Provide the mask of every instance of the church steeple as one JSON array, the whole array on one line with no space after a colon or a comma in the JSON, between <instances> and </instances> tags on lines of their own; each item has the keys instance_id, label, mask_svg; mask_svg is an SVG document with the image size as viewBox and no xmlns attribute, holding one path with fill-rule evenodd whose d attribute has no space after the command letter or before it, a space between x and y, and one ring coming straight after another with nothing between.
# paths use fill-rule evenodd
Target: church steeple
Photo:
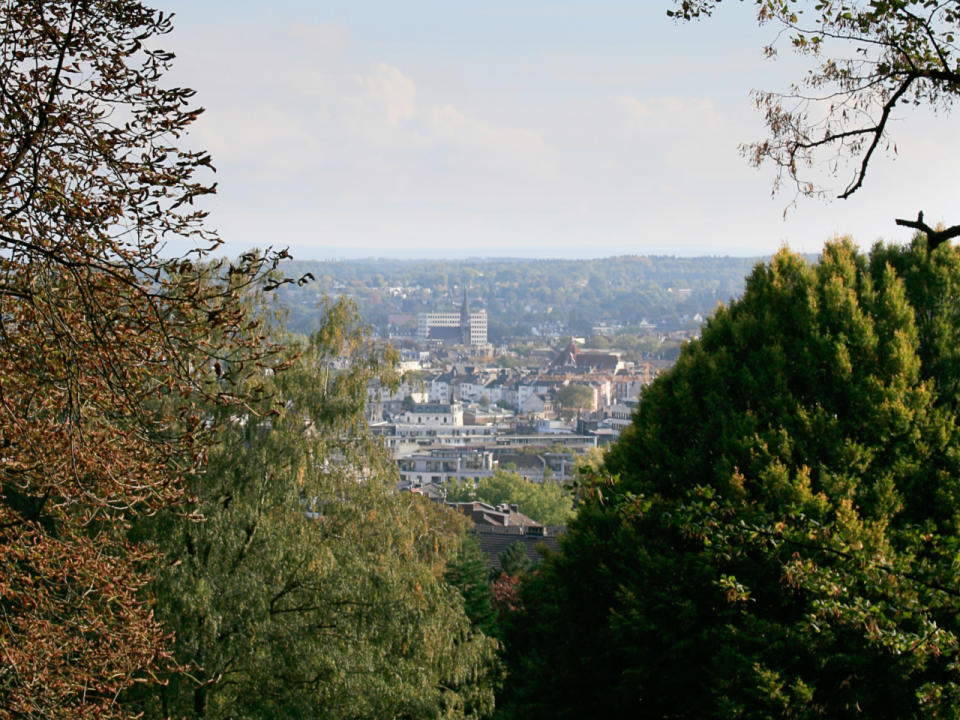
<instances>
[{"instance_id":1,"label":"church steeple","mask_svg":"<svg viewBox=\"0 0 960 720\"><path fill-rule=\"evenodd\" d=\"M466 284L464 285L463 294L463 301L461 309L460 318L461 340L462 344L466 346L471 345L471 329L469 303Z\"/></svg>"}]
</instances>

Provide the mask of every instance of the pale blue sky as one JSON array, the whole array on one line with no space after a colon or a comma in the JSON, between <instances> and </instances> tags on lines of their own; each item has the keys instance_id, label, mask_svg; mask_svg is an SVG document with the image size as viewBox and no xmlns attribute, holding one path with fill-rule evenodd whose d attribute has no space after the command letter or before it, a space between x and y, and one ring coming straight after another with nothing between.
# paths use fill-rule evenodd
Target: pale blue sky
<instances>
[{"instance_id":1,"label":"pale blue sky","mask_svg":"<svg viewBox=\"0 0 960 720\"><path fill-rule=\"evenodd\" d=\"M730 4L709 22L678 26L666 17L667 2L489 0L482 3L345 1L170 0L161 7L176 12L175 31L165 44L179 55L172 81L195 88L207 112L196 125L189 143L210 150L218 169L219 195L210 202L211 224L222 232L231 253L256 245L289 245L297 258L521 256L530 257L594 257L620 254L751 255L772 253L785 243L799 251L816 252L832 234L851 234L862 244L907 238L892 222L923 208L928 219L956 220L951 162L960 146L949 120L910 117L897 128L898 159L879 158L865 188L850 201L803 201L783 219L789 196L770 197L770 168L752 169L738 156L737 143L761 137L764 124L748 98L751 88L785 89L802 67L786 53L776 63L764 60L760 48L775 30L755 27L751 4Z\"/></svg>"}]
</instances>

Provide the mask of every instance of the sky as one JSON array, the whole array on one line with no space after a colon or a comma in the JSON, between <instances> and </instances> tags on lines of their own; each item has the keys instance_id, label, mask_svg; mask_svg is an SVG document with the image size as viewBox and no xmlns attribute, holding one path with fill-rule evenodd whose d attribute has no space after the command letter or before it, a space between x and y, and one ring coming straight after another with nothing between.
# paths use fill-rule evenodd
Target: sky
<instances>
[{"instance_id":1,"label":"sky","mask_svg":"<svg viewBox=\"0 0 960 720\"><path fill-rule=\"evenodd\" d=\"M387 0L154 0L158 8L175 13L175 30L163 43L178 56L167 82L194 88L205 111L186 140L189 147L207 149L213 156L219 193L206 206L231 255L255 247L288 247L296 259L523 257L590 258L623 255L770 255L782 247L813 254L835 235L850 235L864 248L881 239L905 243L910 234L893 223L924 209L926 221L956 223L956 186L950 161L960 150L960 135L952 130L951 119L914 111L895 118L896 155L875 158L864 188L847 201L771 196L772 167L751 168L737 146L764 137L763 117L751 101L751 89L784 90L804 72L803 62L784 52L773 62L761 50L775 35L774 27L757 27L751 3L725 4L710 21L678 24L667 17L668 0L481 0Z\"/></svg>"}]
</instances>

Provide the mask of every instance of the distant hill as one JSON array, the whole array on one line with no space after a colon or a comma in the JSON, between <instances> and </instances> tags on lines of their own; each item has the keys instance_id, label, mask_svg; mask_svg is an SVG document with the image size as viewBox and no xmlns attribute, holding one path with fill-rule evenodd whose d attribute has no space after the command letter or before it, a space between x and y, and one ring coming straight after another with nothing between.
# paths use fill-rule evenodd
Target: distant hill
<instances>
[{"instance_id":1,"label":"distant hill","mask_svg":"<svg viewBox=\"0 0 960 720\"><path fill-rule=\"evenodd\" d=\"M337 261L294 261L284 266L287 275L297 277L309 272L317 279L301 287L289 285L279 291L278 301L289 310L288 326L294 331L309 332L318 324L317 304L324 298L345 295L355 300L365 321L385 335L389 321L415 323L417 313L432 310L442 311L458 309L466 285L472 309L484 308L488 312L490 341L496 342L505 337L528 334L532 328L554 327L573 334L590 335L593 326L604 321L634 328L645 322L664 332L691 326L698 314L705 319L721 301L725 303L741 294L745 277L762 258L642 256L623 256L591 260L466 259L433 261L380 259Z\"/></svg>"}]
</instances>

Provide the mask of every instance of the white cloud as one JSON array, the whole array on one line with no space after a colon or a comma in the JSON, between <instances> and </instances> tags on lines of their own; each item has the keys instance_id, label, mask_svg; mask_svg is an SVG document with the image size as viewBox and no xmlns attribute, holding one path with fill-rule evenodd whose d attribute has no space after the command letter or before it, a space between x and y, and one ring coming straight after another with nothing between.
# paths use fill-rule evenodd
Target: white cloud
<instances>
[{"instance_id":1,"label":"white cloud","mask_svg":"<svg viewBox=\"0 0 960 720\"><path fill-rule=\"evenodd\" d=\"M674 96L643 98L622 95L610 99L605 107L606 119L597 119L619 143L641 154L647 164L656 167L666 182L687 184L694 180L720 182L750 180L755 174L737 150L740 145L762 135L763 131L757 115L747 102L719 105L707 98Z\"/></svg>"},{"instance_id":2,"label":"white cloud","mask_svg":"<svg viewBox=\"0 0 960 720\"><path fill-rule=\"evenodd\" d=\"M198 88L209 109L194 129L195 138L214 155L215 164L233 177L236 187L288 180L295 194L305 193L305 186L316 185L316 197L329 197L332 187L339 197L351 191L371 193L373 203L402 189L406 196L420 187L448 195L459 187L466 193L478 189L474 177L494 166L522 172L520 153L540 148L544 143L536 133L485 121L443 102L442 93L428 104L420 101L417 80L398 66L384 61L369 62L352 56L350 34L345 27L333 23L283 28L281 33L252 40L254 29L233 28L207 40L202 49L182 54L178 70ZM455 152L460 178L443 178L444 156Z\"/></svg>"},{"instance_id":3,"label":"white cloud","mask_svg":"<svg viewBox=\"0 0 960 720\"><path fill-rule=\"evenodd\" d=\"M200 122L195 133L200 142L212 155L216 166L226 165L231 167L231 172L243 171L244 167L253 170L259 179L281 179L291 173L303 172L316 164L317 154L323 150L314 135L305 127L303 118L276 107L267 106L258 109L256 113L245 112L239 108L218 110L211 113L210 122Z\"/></svg>"},{"instance_id":4,"label":"white cloud","mask_svg":"<svg viewBox=\"0 0 960 720\"><path fill-rule=\"evenodd\" d=\"M370 72L361 78L361 83L370 99L382 107L389 122L394 125L402 121L414 117L416 113L416 84L411 78L405 75L397 68L381 62L377 64Z\"/></svg>"},{"instance_id":5,"label":"white cloud","mask_svg":"<svg viewBox=\"0 0 960 720\"><path fill-rule=\"evenodd\" d=\"M430 108L427 114L427 125L432 139L442 142L454 144L466 149L485 151L506 151L510 152L541 149L545 143L539 134L528 130L507 128L498 128L470 117L450 105Z\"/></svg>"},{"instance_id":6,"label":"white cloud","mask_svg":"<svg viewBox=\"0 0 960 720\"><path fill-rule=\"evenodd\" d=\"M441 255L455 244L472 252L599 254L614 250L679 252L696 247L731 253L774 249L786 238L797 248L816 249L833 232L852 232L865 243L898 232L891 219L925 211L928 218L954 221L955 193L948 158L960 152L951 121L929 127L911 115L893 133L901 154L895 162L877 155L862 194L842 203L803 202L784 224L780 215L790 196L769 197L772 168L753 169L739 155L737 145L767 136L762 114L754 110L746 92L752 87L783 89L804 69L800 65L760 63L758 46L769 38L717 31L715 22L670 30L661 13L643 3L629 4L637 33L592 7L552 12L527 24L509 3L510 32L491 34L483 24L453 24L470 5L443 2L429 11L394 4L336 3L238 3L171 0L178 7L178 31L164 38L179 55L169 82L198 89L197 101L207 107L188 144L211 150L221 186L212 222L227 230L238 246L272 237L279 243L305 237L328 244L363 245L397 255L430 245ZM742 25L756 29L748 7Z\"/></svg>"}]
</instances>

